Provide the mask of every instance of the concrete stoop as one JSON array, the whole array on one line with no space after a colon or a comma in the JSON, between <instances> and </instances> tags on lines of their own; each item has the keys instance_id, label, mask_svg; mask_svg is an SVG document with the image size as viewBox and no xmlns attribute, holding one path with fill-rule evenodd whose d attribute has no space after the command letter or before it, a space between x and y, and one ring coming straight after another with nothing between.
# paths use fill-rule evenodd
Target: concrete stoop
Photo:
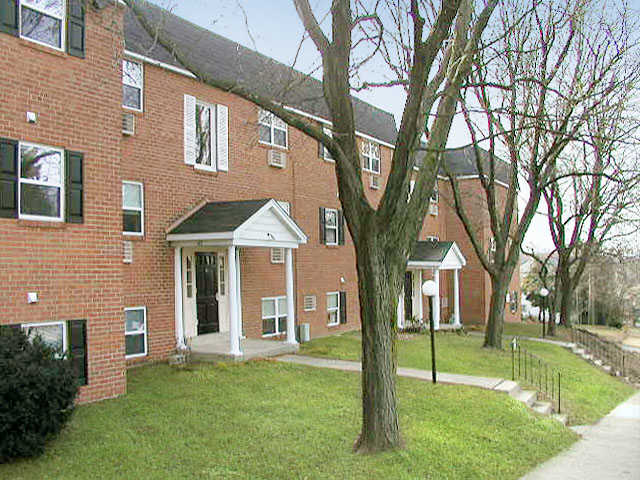
<instances>
[{"instance_id":1,"label":"concrete stoop","mask_svg":"<svg viewBox=\"0 0 640 480\"><path fill-rule=\"evenodd\" d=\"M552 403L538 399L538 392L534 390L523 390L517 382L506 380L499 385L493 388L493 390L506 393L511 397L520 402L524 403L527 407L544 416L549 416L558 421L566 425L567 421L567 417L564 415L555 414Z\"/></svg>"}]
</instances>

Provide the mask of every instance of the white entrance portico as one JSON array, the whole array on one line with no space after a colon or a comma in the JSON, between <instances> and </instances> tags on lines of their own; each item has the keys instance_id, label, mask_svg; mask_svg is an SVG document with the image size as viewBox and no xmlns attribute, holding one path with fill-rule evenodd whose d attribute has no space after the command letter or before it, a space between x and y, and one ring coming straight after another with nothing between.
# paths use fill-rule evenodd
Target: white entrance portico
<instances>
[{"instance_id":1,"label":"white entrance portico","mask_svg":"<svg viewBox=\"0 0 640 480\"><path fill-rule=\"evenodd\" d=\"M403 329L404 325L413 319L425 321L425 317L422 290L422 285L426 280L433 279L436 285L437 291L431 314L434 321L434 326L436 330L440 328L441 313L440 288L440 271L453 270L453 312L451 325L455 328L461 326L459 280L460 271L466 264L466 260L455 242L449 242L432 240L418 241L411 256L408 261L404 289L398 303L398 327Z\"/></svg>"},{"instance_id":2,"label":"white entrance portico","mask_svg":"<svg viewBox=\"0 0 640 480\"><path fill-rule=\"evenodd\" d=\"M287 311L286 330L286 344L297 347L295 335L295 300L292 250L307 242L306 235L275 199L264 199L229 202L204 202L169 227L166 239L174 249L175 302L175 328L177 348L184 348L188 345L208 345L220 349L220 332L228 332L228 348L224 354L236 358L243 357L242 341L242 299L240 257L240 248L284 248Z\"/></svg>"}]
</instances>

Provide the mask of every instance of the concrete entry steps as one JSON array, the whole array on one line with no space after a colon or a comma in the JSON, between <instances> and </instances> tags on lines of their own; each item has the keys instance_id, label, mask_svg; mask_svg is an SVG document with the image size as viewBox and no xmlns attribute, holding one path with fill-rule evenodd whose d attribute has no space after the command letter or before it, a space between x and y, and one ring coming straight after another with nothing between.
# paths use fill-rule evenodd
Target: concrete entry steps
<instances>
[{"instance_id":1,"label":"concrete entry steps","mask_svg":"<svg viewBox=\"0 0 640 480\"><path fill-rule=\"evenodd\" d=\"M494 391L506 394L518 401L522 402L529 408L544 416L549 416L566 425L567 418L563 415L554 415L552 403L538 400L538 391L523 390L517 382L505 379L438 372L437 377L438 383L470 386ZM285 355L277 358L277 361L321 368L326 368L345 371L361 372L361 362L311 357L299 355ZM425 381L432 381L431 371L398 367L397 376Z\"/></svg>"},{"instance_id":2,"label":"concrete entry steps","mask_svg":"<svg viewBox=\"0 0 640 480\"><path fill-rule=\"evenodd\" d=\"M192 339L189 356L190 361L208 362L227 361L245 361L253 359L273 357L297 352L299 347L297 344L291 344L281 341L257 339L242 339L240 342L241 356L229 355L230 346L228 333L216 333L212 334L201 335Z\"/></svg>"}]
</instances>

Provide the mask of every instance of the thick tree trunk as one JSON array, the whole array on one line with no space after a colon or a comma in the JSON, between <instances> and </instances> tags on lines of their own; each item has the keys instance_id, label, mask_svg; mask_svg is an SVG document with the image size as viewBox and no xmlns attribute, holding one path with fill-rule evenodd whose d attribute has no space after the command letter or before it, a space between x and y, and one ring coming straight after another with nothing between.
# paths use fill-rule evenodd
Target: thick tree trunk
<instances>
[{"instance_id":1,"label":"thick tree trunk","mask_svg":"<svg viewBox=\"0 0 640 480\"><path fill-rule=\"evenodd\" d=\"M362 332L362 430L353 448L358 452L369 453L393 449L402 446L397 410L396 385L397 355L396 350L397 328L397 305L402 277L400 273L405 267L401 257L393 259L371 238L375 235L365 235L364 245L356 248L357 254L358 279Z\"/></svg>"},{"instance_id":2,"label":"thick tree trunk","mask_svg":"<svg viewBox=\"0 0 640 480\"><path fill-rule=\"evenodd\" d=\"M497 277L491 277L491 281L492 289L489 314L485 332L484 347L502 349L502 338L504 323L504 316L506 297L509 284L510 275L501 275Z\"/></svg>"},{"instance_id":3,"label":"thick tree trunk","mask_svg":"<svg viewBox=\"0 0 640 480\"><path fill-rule=\"evenodd\" d=\"M562 283L560 292L561 296L559 308L560 318L560 323L567 327L571 325L571 316L573 311L574 303L574 296L575 290L570 284L566 283Z\"/></svg>"}]
</instances>

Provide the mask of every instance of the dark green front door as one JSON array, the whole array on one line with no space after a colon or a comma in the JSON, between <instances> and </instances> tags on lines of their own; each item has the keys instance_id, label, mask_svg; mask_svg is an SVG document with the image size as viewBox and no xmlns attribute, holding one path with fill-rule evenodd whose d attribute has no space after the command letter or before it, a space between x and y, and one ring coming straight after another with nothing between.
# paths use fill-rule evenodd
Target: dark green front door
<instances>
[{"instance_id":1,"label":"dark green front door","mask_svg":"<svg viewBox=\"0 0 640 480\"><path fill-rule=\"evenodd\" d=\"M198 326L197 331L198 335L209 333L219 332L220 328L219 322L217 294L218 290L217 279L217 263L216 255L212 253L196 253L196 284L197 292L196 297Z\"/></svg>"}]
</instances>

